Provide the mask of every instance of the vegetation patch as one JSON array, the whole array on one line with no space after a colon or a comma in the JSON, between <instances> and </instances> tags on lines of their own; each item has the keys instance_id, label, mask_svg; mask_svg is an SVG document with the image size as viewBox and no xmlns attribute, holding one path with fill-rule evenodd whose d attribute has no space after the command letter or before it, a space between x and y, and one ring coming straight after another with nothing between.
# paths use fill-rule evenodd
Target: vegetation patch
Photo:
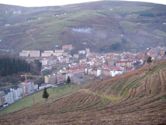
<instances>
[{"instance_id":1,"label":"vegetation patch","mask_svg":"<svg viewBox=\"0 0 166 125\"><path fill-rule=\"evenodd\" d=\"M36 93L23 98L23 99L20 100L16 102L15 103L10 105L6 108L1 111L0 110L0 114L5 114L17 111L22 109L27 108L39 103L44 103L45 101L42 97L43 92L41 89L41 91ZM61 97L71 93L79 89L80 88L76 85L66 85L64 86L63 86L55 88L49 88L48 91L49 95L50 95L48 99L48 102L51 103Z\"/></svg>"}]
</instances>

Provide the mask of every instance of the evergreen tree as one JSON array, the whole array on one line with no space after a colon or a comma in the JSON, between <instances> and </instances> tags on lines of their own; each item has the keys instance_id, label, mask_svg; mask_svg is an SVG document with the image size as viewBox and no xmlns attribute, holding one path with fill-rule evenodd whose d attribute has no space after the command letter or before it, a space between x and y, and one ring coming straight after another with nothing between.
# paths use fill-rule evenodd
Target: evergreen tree
<instances>
[{"instance_id":1,"label":"evergreen tree","mask_svg":"<svg viewBox=\"0 0 166 125\"><path fill-rule=\"evenodd\" d=\"M71 81L70 76L68 76L67 79L66 83L68 83L68 85Z\"/></svg>"},{"instance_id":2,"label":"evergreen tree","mask_svg":"<svg viewBox=\"0 0 166 125\"><path fill-rule=\"evenodd\" d=\"M34 62L32 64L32 70L34 73L35 74L40 74L41 72L42 65L40 61L38 60L34 60Z\"/></svg>"},{"instance_id":3,"label":"evergreen tree","mask_svg":"<svg viewBox=\"0 0 166 125\"><path fill-rule=\"evenodd\" d=\"M30 64L29 64L24 60L14 57L7 57L4 56L0 57L0 76L6 76L19 73L22 72L30 72Z\"/></svg>"},{"instance_id":4,"label":"evergreen tree","mask_svg":"<svg viewBox=\"0 0 166 125\"><path fill-rule=\"evenodd\" d=\"M43 94L42 97L47 100L49 96L48 91L47 93L47 88L44 88Z\"/></svg>"},{"instance_id":5,"label":"evergreen tree","mask_svg":"<svg viewBox=\"0 0 166 125\"><path fill-rule=\"evenodd\" d=\"M148 64L152 63L152 57L150 55L147 60L147 62Z\"/></svg>"},{"instance_id":6,"label":"evergreen tree","mask_svg":"<svg viewBox=\"0 0 166 125\"><path fill-rule=\"evenodd\" d=\"M152 62L152 57L150 55L147 60L147 62L149 65L149 70L153 70L151 68L151 65L150 65Z\"/></svg>"}]
</instances>

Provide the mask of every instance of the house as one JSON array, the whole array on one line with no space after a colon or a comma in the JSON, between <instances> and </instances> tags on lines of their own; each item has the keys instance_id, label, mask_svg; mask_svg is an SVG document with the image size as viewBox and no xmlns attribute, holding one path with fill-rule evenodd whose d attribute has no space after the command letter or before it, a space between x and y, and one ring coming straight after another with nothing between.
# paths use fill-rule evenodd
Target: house
<instances>
[{"instance_id":1,"label":"house","mask_svg":"<svg viewBox=\"0 0 166 125\"><path fill-rule=\"evenodd\" d=\"M96 75L97 77L101 76L102 72L102 70L101 69L97 69Z\"/></svg>"},{"instance_id":2,"label":"house","mask_svg":"<svg viewBox=\"0 0 166 125\"><path fill-rule=\"evenodd\" d=\"M5 103L10 104L14 103L15 99L14 101L14 97L13 92L9 91L5 96Z\"/></svg>"},{"instance_id":3,"label":"house","mask_svg":"<svg viewBox=\"0 0 166 125\"><path fill-rule=\"evenodd\" d=\"M40 51L38 50L24 50L20 52L19 55L21 57L25 57L38 58L40 57Z\"/></svg>"},{"instance_id":4,"label":"house","mask_svg":"<svg viewBox=\"0 0 166 125\"><path fill-rule=\"evenodd\" d=\"M16 89L10 88L10 89L5 96L5 103L10 104L14 103L15 101L19 99L23 96L23 92L22 88L18 88Z\"/></svg>"},{"instance_id":5,"label":"house","mask_svg":"<svg viewBox=\"0 0 166 125\"><path fill-rule=\"evenodd\" d=\"M41 53L41 57L50 57L54 55L54 51L50 50L46 51L45 51Z\"/></svg>"},{"instance_id":6,"label":"house","mask_svg":"<svg viewBox=\"0 0 166 125\"><path fill-rule=\"evenodd\" d=\"M66 80L66 75L64 74L53 74L51 75L45 76L44 79L45 83L46 83L49 84L47 83L52 84L60 84L65 82Z\"/></svg>"},{"instance_id":7,"label":"house","mask_svg":"<svg viewBox=\"0 0 166 125\"><path fill-rule=\"evenodd\" d=\"M78 54L74 54L73 57L73 58L78 59L79 59L79 55Z\"/></svg>"},{"instance_id":8,"label":"house","mask_svg":"<svg viewBox=\"0 0 166 125\"><path fill-rule=\"evenodd\" d=\"M89 54L90 53L90 49L88 48L84 49L87 51L85 52Z\"/></svg>"},{"instance_id":9,"label":"house","mask_svg":"<svg viewBox=\"0 0 166 125\"><path fill-rule=\"evenodd\" d=\"M162 49L161 51L160 49L159 55L161 56L165 56L166 52L166 50Z\"/></svg>"},{"instance_id":10,"label":"house","mask_svg":"<svg viewBox=\"0 0 166 125\"><path fill-rule=\"evenodd\" d=\"M113 78L114 77L117 75L119 75L123 74L123 71L120 71L116 70L118 71L112 70L111 69L110 74Z\"/></svg>"},{"instance_id":11,"label":"house","mask_svg":"<svg viewBox=\"0 0 166 125\"><path fill-rule=\"evenodd\" d=\"M57 84L61 84L66 82L66 75L64 74L65 75L61 74L57 74Z\"/></svg>"},{"instance_id":12,"label":"house","mask_svg":"<svg viewBox=\"0 0 166 125\"><path fill-rule=\"evenodd\" d=\"M0 106L2 106L5 102L5 97L4 99L5 93L2 91L0 91Z\"/></svg>"},{"instance_id":13,"label":"house","mask_svg":"<svg viewBox=\"0 0 166 125\"><path fill-rule=\"evenodd\" d=\"M29 51L24 50L20 52L19 55L21 57L29 57L30 56Z\"/></svg>"},{"instance_id":14,"label":"house","mask_svg":"<svg viewBox=\"0 0 166 125\"><path fill-rule=\"evenodd\" d=\"M60 56L64 55L64 50L55 50L53 55L56 56Z\"/></svg>"},{"instance_id":15,"label":"house","mask_svg":"<svg viewBox=\"0 0 166 125\"><path fill-rule=\"evenodd\" d=\"M49 76L44 76L44 83L48 84L49 82Z\"/></svg>"},{"instance_id":16,"label":"house","mask_svg":"<svg viewBox=\"0 0 166 125\"><path fill-rule=\"evenodd\" d=\"M23 91L23 95L26 96L24 95L28 95L34 92L35 91L35 87L33 82L27 81L26 82L22 82L20 86Z\"/></svg>"},{"instance_id":17,"label":"house","mask_svg":"<svg viewBox=\"0 0 166 125\"><path fill-rule=\"evenodd\" d=\"M42 66L47 66L48 64L48 59L45 58L41 60Z\"/></svg>"},{"instance_id":18,"label":"house","mask_svg":"<svg viewBox=\"0 0 166 125\"><path fill-rule=\"evenodd\" d=\"M111 67L110 72L111 77L115 77L117 75L123 74L124 72L122 68L118 67Z\"/></svg>"},{"instance_id":19,"label":"house","mask_svg":"<svg viewBox=\"0 0 166 125\"><path fill-rule=\"evenodd\" d=\"M82 78L82 77L85 73L85 66L83 65L72 64L74 65L70 65L66 72L66 76L70 76L71 80L74 82L75 82L79 79ZM67 80L67 77L66 78Z\"/></svg>"},{"instance_id":20,"label":"house","mask_svg":"<svg viewBox=\"0 0 166 125\"><path fill-rule=\"evenodd\" d=\"M30 57L34 58L32 57L36 58L39 58L40 56L40 51L38 50L33 50L29 51L29 53Z\"/></svg>"},{"instance_id":21,"label":"house","mask_svg":"<svg viewBox=\"0 0 166 125\"><path fill-rule=\"evenodd\" d=\"M63 45L62 48L64 51L71 51L73 48L72 44L65 44L67 45Z\"/></svg>"},{"instance_id":22,"label":"house","mask_svg":"<svg viewBox=\"0 0 166 125\"><path fill-rule=\"evenodd\" d=\"M133 65L133 61L127 61L129 60L125 61L117 61L116 64L117 67L132 67Z\"/></svg>"},{"instance_id":23,"label":"house","mask_svg":"<svg viewBox=\"0 0 166 125\"><path fill-rule=\"evenodd\" d=\"M18 89L14 89L13 92L15 96L15 98L13 99L17 100L21 98L22 98L23 94L23 89L21 88L16 88Z\"/></svg>"},{"instance_id":24,"label":"house","mask_svg":"<svg viewBox=\"0 0 166 125\"><path fill-rule=\"evenodd\" d=\"M82 50L78 51L79 54L82 55L80 54L85 55L86 54L86 50Z\"/></svg>"},{"instance_id":25,"label":"house","mask_svg":"<svg viewBox=\"0 0 166 125\"><path fill-rule=\"evenodd\" d=\"M95 69L88 69L88 75L98 76L97 75L97 70Z\"/></svg>"},{"instance_id":26,"label":"house","mask_svg":"<svg viewBox=\"0 0 166 125\"><path fill-rule=\"evenodd\" d=\"M54 73L54 75L49 75L44 77L44 82L48 84L48 83L52 84L56 84L57 82L57 77Z\"/></svg>"},{"instance_id":27,"label":"house","mask_svg":"<svg viewBox=\"0 0 166 125\"><path fill-rule=\"evenodd\" d=\"M10 92L14 101L15 101L19 99L23 96L23 89L21 88L17 88L15 89L11 88L9 94Z\"/></svg>"},{"instance_id":28,"label":"house","mask_svg":"<svg viewBox=\"0 0 166 125\"><path fill-rule=\"evenodd\" d=\"M105 76L111 76L110 71L110 69L102 69L102 75Z\"/></svg>"}]
</instances>

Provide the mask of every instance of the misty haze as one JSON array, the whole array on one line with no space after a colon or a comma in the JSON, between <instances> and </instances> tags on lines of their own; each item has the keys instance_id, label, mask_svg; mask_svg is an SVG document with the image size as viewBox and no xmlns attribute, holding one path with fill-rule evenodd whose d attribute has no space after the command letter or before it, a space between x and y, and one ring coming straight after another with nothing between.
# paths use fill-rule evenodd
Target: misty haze
<instances>
[{"instance_id":1,"label":"misty haze","mask_svg":"<svg viewBox=\"0 0 166 125\"><path fill-rule=\"evenodd\" d=\"M66 1L38 1L1 0L0 3L0 125L97 125L166 125L166 1L141 0L138 2L132 1L116 1L102 0L96 1L92 0Z\"/></svg>"}]
</instances>

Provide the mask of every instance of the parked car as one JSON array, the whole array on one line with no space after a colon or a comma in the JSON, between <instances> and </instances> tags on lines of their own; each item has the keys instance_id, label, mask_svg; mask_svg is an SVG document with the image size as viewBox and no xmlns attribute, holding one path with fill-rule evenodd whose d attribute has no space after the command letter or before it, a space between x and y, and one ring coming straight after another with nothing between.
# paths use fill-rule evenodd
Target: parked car
<instances>
[{"instance_id":1,"label":"parked car","mask_svg":"<svg viewBox=\"0 0 166 125\"><path fill-rule=\"evenodd\" d=\"M7 107L9 104L8 103L4 103L3 106L3 107Z\"/></svg>"}]
</instances>

